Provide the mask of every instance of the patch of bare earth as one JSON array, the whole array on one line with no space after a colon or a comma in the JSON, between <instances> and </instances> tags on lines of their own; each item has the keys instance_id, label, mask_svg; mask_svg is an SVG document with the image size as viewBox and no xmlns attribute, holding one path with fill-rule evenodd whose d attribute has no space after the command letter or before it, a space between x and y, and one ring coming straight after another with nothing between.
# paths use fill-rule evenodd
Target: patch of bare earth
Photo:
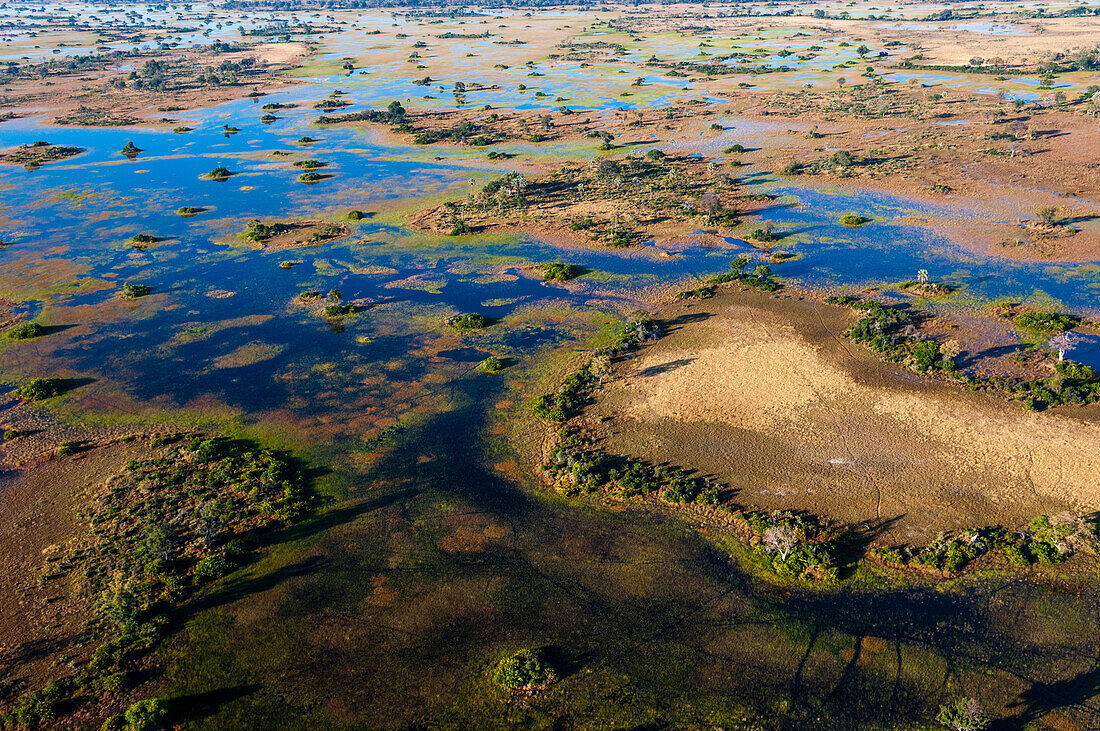
<instances>
[{"instance_id":1,"label":"patch of bare earth","mask_svg":"<svg viewBox=\"0 0 1100 731\"><path fill-rule=\"evenodd\" d=\"M51 563L63 557L71 542L85 535L88 527L79 513L106 489L107 478L122 472L127 463L149 451L146 441L113 442L84 450L72 456L47 460L20 468L5 468L0 475L0 571L5 579L0 582L0 671L7 684L0 687L0 697L11 699L28 690L35 690L59 675L57 665L72 660L86 659L95 648L91 639L82 639L91 600L80 580L52 575Z\"/></svg>"},{"instance_id":2,"label":"patch of bare earth","mask_svg":"<svg viewBox=\"0 0 1100 731\"><path fill-rule=\"evenodd\" d=\"M1019 525L1040 513L1093 510L1100 502L1100 422L1095 408L1033 413L996 397L969 392L956 385L926 381L878 362L872 354L841 336L853 315L844 309L813 302L734 292L699 305L677 306L666 313L671 333L620 367L590 413L606 438L605 449L700 469L737 490L734 501L751 507L801 509L850 523L879 522L897 541L918 541L942 529L991 524Z\"/></svg>"}]
</instances>

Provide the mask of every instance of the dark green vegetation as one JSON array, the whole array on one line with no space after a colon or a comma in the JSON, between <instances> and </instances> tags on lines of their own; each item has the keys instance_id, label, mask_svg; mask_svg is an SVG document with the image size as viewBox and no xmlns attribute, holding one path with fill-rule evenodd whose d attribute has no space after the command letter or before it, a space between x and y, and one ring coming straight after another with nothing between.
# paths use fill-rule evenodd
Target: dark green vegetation
<instances>
[{"instance_id":1,"label":"dark green vegetation","mask_svg":"<svg viewBox=\"0 0 1100 731\"><path fill-rule=\"evenodd\" d=\"M669 466L654 466L634 458L607 454L597 447L594 441L571 427L563 427L559 434L559 441L542 468L556 486L567 494L573 496L598 492L623 497L632 497L647 494L658 496L671 503L692 503L700 505L714 506L718 504L718 487L699 477L693 477L680 468ZM545 413L541 404L536 403L536 414L553 421L562 421L560 413ZM588 377L590 373L586 371L569 376L562 390L572 387L571 379ZM576 412L581 404L574 402L570 408ZM565 409L565 405L556 405L549 408Z\"/></svg>"},{"instance_id":2,"label":"dark green vegetation","mask_svg":"<svg viewBox=\"0 0 1100 731\"><path fill-rule=\"evenodd\" d=\"M835 173L840 177L849 177L855 175L859 168L874 165L881 161L868 158L859 158L845 150L838 150L833 154L810 163L792 162L781 171L784 175Z\"/></svg>"},{"instance_id":3,"label":"dark green vegetation","mask_svg":"<svg viewBox=\"0 0 1100 731\"><path fill-rule=\"evenodd\" d=\"M262 222L258 219L252 219L248 222L246 230L243 235L247 240L259 243L264 242L274 237L294 230L295 226L292 224L277 222L268 224Z\"/></svg>"},{"instance_id":4,"label":"dark green vegetation","mask_svg":"<svg viewBox=\"0 0 1100 731\"><path fill-rule=\"evenodd\" d=\"M771 292L781 290L783 285L772 277L771 267L766 264L758 264L752 273L747 272L747 267L753 262L747 255L740 255L730 262L731 272L707 277L707 282L711 287L732 282L736 282L749 287L763 291ZM693 297L706 298L708 291L713 292L709 286L700 289L689 291L683 299Z\"/></svg>"},{"instance_id":5,"label":"dark green vegetation","mask_svg":"<svg viewBox=\"0 0 1100 731\"><path fill-rule=\"evenodd\" d=\"M130 462L122 479L113 480L87 514L89 534L48 567L49 579L82 577L78 584L93 613L85 634L99 645L90 656L71 664L70 669L40 691L24 695L4 722L24 729L88 706L98 706L157 670L149 659L181 612L213 582L256 559L256 553L282 529L308 515L314 499L300 468L285 456L247 443L197 434L155 436L150 445L161 453L153 458ZM168 712L168 703L145 699L133 704L125 713L109 719L106 728L154 729Z\"/></svg>"},{"instance_id":6,"label":"dark green vegetation","mask_svg":"<svg viewBox=\"0 0 1100 731\"><path fill-rule=\"evenodd\" d=\"M315 120L315 124L323 125L362 121L397 125L399 131L410 131L406 117L407 112L399 102L393 100L384 111L371 110L341 115L325 115ZM314 142L313 138L303 137L298 141L303 143Z\"/></svg>"},{"instance_id":7,"label":"dark green vegetation","mask_svg":"<svg viewBox=\"0 0 1100 731\"><path fill-rule=\"evenodd\" d=\"M1080 319L1063 313L1043 312L1025 312L1014 317L1014 323L1019 327L1024 330L1039 334L1054 334L1062 332L1078 327L1081 323Z\"/></svg>"},{"instance_id":8,"label":"dark green vegetation","mask_svg":"<svg viewBox=\"0 0 1100 731\"><path fill-rule=\"evenodd\" d=\"M557 391L539 396L532 405L532 412L541 418L556 422L564 422L577 415L586 403L593 392L609 374L612 360L643 343L657 338L658 334L653 321L643 320L630 323L616 335L610 345L600 349L579 368L562 382Z\"/></svg>"},{"instance_id":9,"label":"dark green vegetation","mask_svg":"<svg viewBox=\"0 0 1100 731\"><path fill-rule=\"evenodd\" d=\"M855 228L867 223L872 219L856 214L847 214L841 218L841 223L845 226Z\"/></svg>"},{"instance_id":10,"label":"dark green vegetation","mask_svg":"<svg viewBox=\"0 0 1100 731\"><path fill-rule=\"evenodd\" d=\"M483 371L490 374L498 373L506 367L504 362L495 356L490 356L480 363L480 365Z\"/></svg>"},{"instance_id":11,"label":"dark green vegetation","mask_svg":"<svg viewBox=\"0 0 1100 731\"><path fill-rule=\"evenodd\" d=\"M576 265L557 262L550 262L537 265L537 269L542 273L545 280L552 281L568 281L581 275L584 271Z\"/></svg>"},{"instance_id":12,"label":"dark green vegetation","mask_svg":"<svg viewBox=\"0 0 1100 731\"><path fill-rule=\"evenodd\" d=\"M888 306L874 300L861 301L851 297L829 297L826 302L852 307L862 314L861 320L846 333L851 338L868 346L887 361L902 363L920 373L937 372L972 389L994 392L1022 402L1030 409L1037 410L1059 405L1082 405L1100 402L1100 375L1092 368L1067 360L1054 362L1054 376L1032 379L975 376L958 370L953 356L944 354L944 345L934 340L922 338L916 328L925 315L912 312L902 306ZM1022 329L1043 335L1062 332L1081 324L1081 320L1069 315L1035 312L1016 315L1013 321Z\"/></svg>"},{"instance_id":13,"label":"dark green vegetation","mask_svg":"<svg viewBox=\"0 0 1100 731\"><path fill-rule=\"evenodd\" d=\"M43 164L70 158L84 151L80 147L52 145L44 141L38 141L23 145L0 157L0 162L20 164L29 169L36 169Z\"/></svg>"},{"instance_id":14,"label":"dark green vegetation","mask_svg":"<svg viewBox=\"0 0 1100 731\"><path fill-rule=\"evenodd\" d=\"M5 332L5 336L11 340L24 340L36 338L46 334L46 329L37 322L32 321L18 324Z\"/></svg>"},{"instance_id":15,"label":"dark green vegetation","mask_svg":"<svg viewBox=\"0 0 1100 731\"><path fill-rule=\"evenodd\" d=\"M61 381L53 378L39 377L30 381L19 388L14 392L18 397L33 401L37 401L47 399L60 394L63 390Z\"/></svg>"},{"instance_id":16,"label":"dark green vegetation","mask_svg":"<svg viewBox=\"0 0 1100 731\"><path fill-rule=\"evenodd\" d=\"M139 233L131 237L131 242L136 245L146 245L156 243L161 240L159 238L151 234Z\"/></svg>"},{"instance_id":17,"label":"dark green vegetation","mask_svg":"<svg viewBox=\"0 0 1100 731\"><path fill-rule=\"evenodd\" d=\"M761 566L782 578L814 582L834 582L839 580L841 564L850 559L853 548L852 537L845 527L823 525L816 516L796 511L746 511L733 509L734 529L743 537L748 533L748 542L753 550L753 557Z\"/></svg>"},{"instance_id":18,"label":"dark green vegetation","mask_svg":"<svg viewBox=\"0 0 1100 731\"><path fill-rule=\"evenodd\" d=\"M298 176L297 181L304 183L315 183L325 179L327 176L314 172L307 172Z\"/></svg>"},{"instance_id":19,"label":"dark green vegetation","mask_svg":"<svg viewBox=\"0 0 1100 731\"><path fill-rule=\"evenodd\" d=\"M197 215L206 211L207 209L202 207L188 206L184 206L177 209L177 214L182 217L191 217Z\"/></svg>"},{"instance_id":20,"label":"dark green vegetation","mask_svg":"<svg viewBox=\"0 0 1100 731\"><path fill-rule=\"evenodd\" d=\"M510 692L524 691L529 692L542 689L557 680L557 674L539 650L523 649L507 656L500 661L493 674L493 681L500 689Z\"/></svg>"},{"instance_id":21,"label":"dark green vegetation","mask_svg":"<svg viewBox=\"0 0 1100 731\"><path fill-rule=\"evenodd\" d=\"M877 548L871 553L874 557L891 565L937 571L949 575L956 574L983 555L998 556L1013 566L1027 567L1037 563L1053 564L1065 561L1076 548L1087 547L1091 550L1096 544L1095 527L1072 516L1061 516L1055 523L1047 515L1040 515L1023 530L1009 530L1002 526L989 526L961 531L941 533L930 545L917 547L903 545Z\"/></svg>"},{"instance_id":22,"label":"dark green vegetation","mask_svg":"<svg viewBox=\"0 0 1100 731\"><path fill-rule=\"evenodd\" d=\"M456 330L474 330L487 327L491 322L487 317L478 313L462 313L450 317L446 320L446 324L450 327Z\"/></svg>"},{"instance_id":23,"label":"dark green vegetation","mask_svg":"<svg viewBox=\"0 0 1100 731\"><path fill-rule=\"evenodd\" d=\"M556 210L555 216L572 230L588 232L589 239L616 247L635 246L646 238L637 228L661 221L673 220L725 225L738 223L733 201L737 180L703 158L660 154L613 159L603 158L593 164L568 162L542 177L533 180L518 172L512 172L490 181L477 194L441 207L439 219L442 227L449 228L457 221L477 227L482 223L522 225L530 206ZM606 211L595 213L591 207L593 203Z\"/></svg>"},{"instance_id":24,"label":"dark green vegetation","mask_svg":"<svg viewBox=\"0 0 1100 731\"><path fill-rule=\"evenodd\" d=\"M128 157L135 157L143 150L135 145L129 140L119 153Z\"/></svg>"},{"instance_id":25,"label":"dark green vegetation","mask_svg":"<svg viewBox=\"0 0 1100 731\"><path fill-rule=\"evenodd\" d=\"M151 286L137 283L125 282L120 294L125 299L133 300L147 296L153 292Z\"/></svg>"},{"instance_id":26,"label":"dark green vegetation","mask_svg":"<svg viewBox=\"0 0 1100 731\"><path fill-rule=\"evenodd\" d=\"M214 181L223 182L234 174L224 166L218 166L205 175L206 178Z\"/></svg>"}]
</instances>

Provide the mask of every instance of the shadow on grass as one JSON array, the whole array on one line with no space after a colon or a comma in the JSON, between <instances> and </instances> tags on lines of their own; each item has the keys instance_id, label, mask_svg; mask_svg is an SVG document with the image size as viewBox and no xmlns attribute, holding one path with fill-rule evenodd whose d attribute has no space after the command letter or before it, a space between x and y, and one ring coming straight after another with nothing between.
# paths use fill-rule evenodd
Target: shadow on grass
<instances>
[{"instance_id":1,"label":"shadow on grass","mask_svg":"<svg viewBox=\"0 0 1100 731\"><path fill-rule=\"evenodd\" d=\"M304 580L271 616L278 626L242 627L218 641L249 656L262 644L268 661L244 679L229 671L182 690L209 714L228 705L242 718L254 707L252 680L272 694L284 694L287 681L305 698L298 713L343 691L355 696L357 713L382 713L392 727L446 725L446 718L461 718L466 727L496 727L496 705L471 716L461 689L484 674L478 667L503 644L547 648L571 690L527 702L569 712L578 727L597 727L606 708L648 707L620 727L637 728L647 714L662 728L680 724L678 715L711 692L746 703L776 728L873 728L899 721L930 722L939 704L1001 682L997 697L1019 693L1009 729L1071 704L1079 708L1100 692L1100 671L1079 668L1100 652L1084 636L1071 647L1033 635L1032 624L1008 622L1041 591L1020 576L994 577L965 590L906 580L815 589L756 579L726 553L689 530L677 514L634 501L617 509L537 497L537 486L522 489L485 466L483 410L472 406L439 415L407 433L374 473L383 494L330 507L309 520L271 535L273 543L328 537L340 526L340 538L310 543L311 556L259 576L240 577L194 603L192 612L225 604L291 580ZM454 526L474 516L510 528L506 538L477 545L476 550L454 550ZM365 608L372 582L348 583L348 577L392 576L403 594L390 609ZM328 622L355 633L355 644L318 642L313 635ZM890 529L897 517L864 526L857 540L866 542ZM451 689L430 704L416 693L423 686ZM1054 666L1051 657L1073 651L1076 667ZM383 512L384 520L350 528L361 516ZM399 549L374 551L391 540ZM485 378L461 386L473 392Z\"/></svg>"}]
</instances>

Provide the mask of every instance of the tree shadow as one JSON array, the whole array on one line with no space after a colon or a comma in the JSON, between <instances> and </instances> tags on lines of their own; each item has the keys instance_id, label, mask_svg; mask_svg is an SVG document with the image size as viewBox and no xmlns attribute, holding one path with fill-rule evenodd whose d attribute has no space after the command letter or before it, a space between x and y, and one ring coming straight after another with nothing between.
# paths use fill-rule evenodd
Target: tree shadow
<instances>
[{"instance_id":1,"label":"tree shadow","mask_svg":"<svg viewBox=\"0 0 1100 731\"><path fill-rule=\"evenodd\" d=\"M639 371L636 375L647 378L668 373L690 364L696 360L695 358L685 358L647 367Z\"/></svg>"},{"instance_id":2,"label":"tree shadow","mask_svg":"<svg viewBox=\"0 0 1100 731\"><path fill-rule=\"evenodd\" d=\"M263 686L259 684L244 684L236 686L216 689L215 690L172 698L170 702L170 713L174 722L197 722L214 715L220 708L224 704L239 700L260 690Z\"/></svg>"}]
</instances>

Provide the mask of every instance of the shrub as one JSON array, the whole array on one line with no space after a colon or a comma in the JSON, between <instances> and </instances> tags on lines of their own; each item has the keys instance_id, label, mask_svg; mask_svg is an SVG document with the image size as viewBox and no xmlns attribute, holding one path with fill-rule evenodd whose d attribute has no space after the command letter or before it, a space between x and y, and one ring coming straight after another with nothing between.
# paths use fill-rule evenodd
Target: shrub
<instances>
[{"instance_id":1,"label":"shrub","mask_svg":"<svg viewBox=\"0 0 1100 731\"><path fill-rule=\"evenodd\" d=\"M1051 564L1061 562L1063 558L1056 548L1049 543L1042 541L1030 541L1027 546L1029 553L1041 562Z\"/></svg>"},{"instance_id":2,"label":"shrub","mask_svg":"<svg viewBox=\"0 0 1100 731\"><path fill-rule=\"evenodd\" d=\"M207 209L200 207L188 206L184 206L177 209L177 215L184 217L191 217L205 211Z\"/></svg>"},{"instance_id":3,"label":"shrub","mask_svg":"<svg viewBox=\"0 0 1100 731\"><path fill-rule=\"evenodd\" d=\"M493 674L493 681L498 687L507 691L515 691L541 688L554 682L557 678L556 671L544 658L540 650L522 649L504 658L498 665Z\"/></svg>"},{"instance_id":4,"label":"shrub","mask_svg":"<svg viewBox=\"0 0 1100 731\"><path fill-rule=\"evenodd\" d=\"M55 718L63 693L61 687L55 683L51 683L42 689L21 698L7 716L18 726L26 728L37 728L42 721L48 721Z\"/></svg>"},{"instance_id":5,"label":"shrub","mask_svg":"<svg viewBox=\"0 0 1100 731\"><path fill-rule=\"evenodd\" d=\"M104 690L111 693L118 693L125 689L127 682L127 672L121 671L99 677L99 683Z\"/></svg>"},{"instance_id":6,"label":"shrub","mask_svg":"<svg viewBox=\"0 0 1100 731\"><path fill-rule=\"evenodd\" d=\"M315 183L322 180L326 177L316 172L307 172L298 176L297 180L302 183Z\"/></svg>"},{"instance_id":7,"label":"shrub","mask_svg":"<svg viewBox=\"0 0 1100 731\"><path fill-rule=\"evenodd\" d=\"M532 406L532 413L545 420L557 422L563 422L567 420L570 415L566 410L567 402L563 400L561 394L553 393L549 393L536 398Z\"/></svg>"},{"instance_id":8,"label":"shrub","mask_svg":"<svg viewBox=\"0 0 1100 731\"><path fill-rule=\"evenodd\" d=\"M870 219L857 214L849 214L841 217L841 223L845 226L854 228L870 222Z\"/></svg>"},{"instance_id":9,"label":"shrub","mask_svg":"<svg viewBox=\"0 0 1100 731\"><path fill-rule=\"evenodd\" d=\"M25 340L39 337L45 334L45 330L38 322L24 322L8 330L5 334L8 339L13 340Z\"/></svg>"},{"instance_id":10,"label":"shrub","mask_svg":"<svg viewBox=\"0 0 1100 731\"><path fill-rule=\"evenodd\" d=\"M478 313L465 313L452 316L445 321L447 325L457 330L466 330L481 329L491 324L488 318Z\"/></svg>"},{"instance_id":11,"label":"shrub","mask_svg":"<svg viewBox=\"0 0 1100 731\"><path fill-rule=\"evenodd\" d=\"M123 285L122 296L126 299L137 299L151 294L152 288L147 285L128 282Z\"/></svg>"},{"instance_id":12,"label":"shrub","mask_svg":"<svg viewBox=\"0 0 1100 731\"><path fill-rule=\"evenodd\" d=\"M354 305L346 304L347 305L335 304L327 304L324 308L324 313L326 317L339 317L355 313L354 312Z\"/></svg>"},{"instance_id":13,"label":"shrub","mask_svg":"<svg viewBox=\"0 0 1100 731\"><path fill-rule=\"evenodd\" d=\"M218 166L209 172L206 177L211 180L218 181L223 181L228 179L233 174L225 166Z\"/></svg>"},{"instance_id":14,"label":"shrub","mask_svg":"<svg viewBox=\"0 0 1100 731\"><path fill-rule=\"evenodd\" d=\"M117 713L105 719L105 720L101 727L101 731L124 731L126 724L125 716L121 713Z\"/></svg>"},{"instance_id":15,"label":"shrub","mask_svg":"<svg viewBox=\"0 0 1100 731\"><path fill-rule=\"evenodd\" d=\"M989 721L980 704L976 699L961 698L949 704L941 706L936 717L937 722L956 731L979 731L987 726Z\"/></svg>"},{"instance_id":16,"label":"shrub","mask_svg":"<svg viewBox=\"0 0 1100 731\"><path fill-rule=\"evenodd\" d=\"M940 343L930 340L921 342L914 346L912 352L915 370L922 372L927 370L933 366L940 358Z\"/></svg>"},{"instance_id":17,"label":"shrub","mask_svg":"<svg viewBox=\"0 0 1100 731\"><path fill-rule=\"evenodd\" d=\"M494 356L490 356L480 363L482 368L486 373L497 373L504 369L504 364L501 360Z\"/></svg>"},{"instance_id":18,"label":"shrub","mask_svg":"<svg viewBox=\"0 0 1100 731\"><path fill-rule=\"evenodd\" d=\"M543 273L545 280L567 281L577 277L582 273L580 268L572 264L566 264L559 262L539 264L536 268Z\"/></svg>"},{"instance_id":19,"label":"shrub","mask_svg":"<svg viewBox=\"0 0 1100 731\"><path fill-rule=\"evenodd\" d=\"M229 569L229 564L225 556L219 553L206 555L195 565L193 573L196 579L200 581L209 581L220 577L227 573Z\"/></svg>"},{"instance_id":20,"label":"shrub","mask_svg":"<svg viewBox=\"0 0 1100 731\"><path fill-rule=\"evenodd\" d=\"M58 395L61 391L61 383L58 379L38 377L34 379L21 387L16 391L16 395L22 398L34 401L46 399Z\"/></svg>"},{"instance_id":21,"label":"shrub","mask_svg":"<svg viewBox=\"0 0 1100 731\"><path fill-rule=\"evenodd\" d=\"M167 713L168 709L165 701L157 699L148 699L133 703L126 711L124 716L127 724L127 731L152 731L160 726L160 722Z\"/></svg>"},{"instance_id":22,"label":"shrub","mask_svg":"<svg viewBox=\"0 0 1100 731\"><path fill-rule=\"evenodd\" d=\"M1080 319L1065 314L1041 311L1018 314L1014 319L1014 323L1022 329L1043 334L1064 332L1079 325Z\"/></svg>"}]
</instances>

